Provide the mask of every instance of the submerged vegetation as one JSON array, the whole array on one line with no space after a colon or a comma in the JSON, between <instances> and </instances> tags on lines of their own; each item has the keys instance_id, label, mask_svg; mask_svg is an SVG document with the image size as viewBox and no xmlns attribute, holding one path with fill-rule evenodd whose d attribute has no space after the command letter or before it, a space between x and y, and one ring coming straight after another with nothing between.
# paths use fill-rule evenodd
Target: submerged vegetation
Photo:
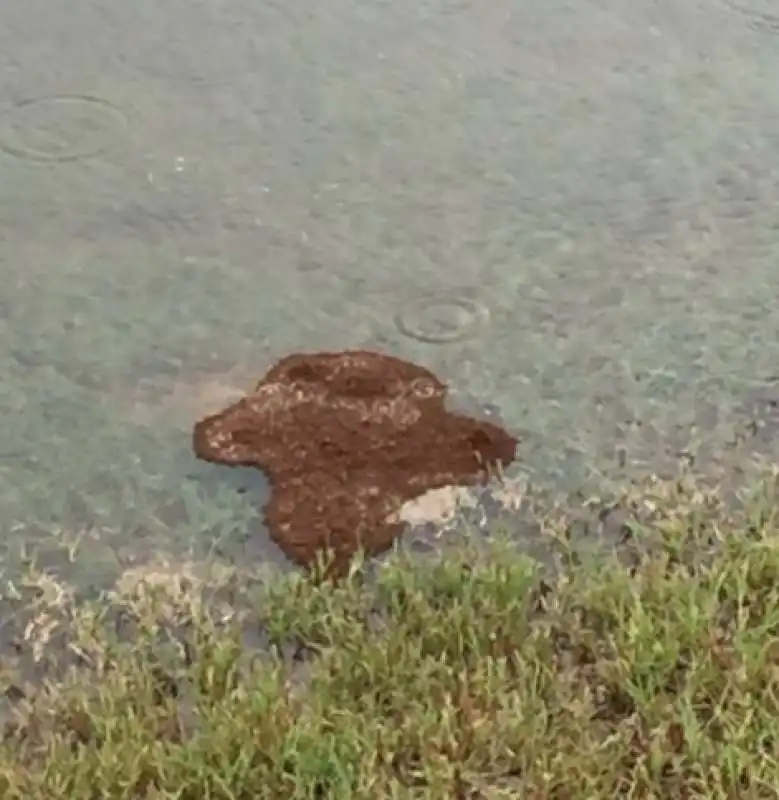
<instances>
[{"instance_id":1,"label":"submerged vegetation","mask_svg":"<svg viewBox=\"0 0 779 800\"><path fill-rule=\"evenodd\" d=\"M779 549L775 475L771 474L738 505L725 505L716 491L688 481L648 481L623 496L625 543L618 553L578 557L567 538L565 518L543 523L558 552L558 568L543 567L511 548L511 531L499 532L487 547L467 542L422 564L399 552L377 569L357 568L339 584L294 575L254 583L226 575L218 587L180 576L166 585L145 579L96 601L78 600L41 572L5 589L19 631L11 649L34 664L39 679L24 684L10 660L3 671L8 708L0 755L0 796L9 800L152 800L240 800L326 798L572 798L774 798L779 784Z\"/></svg>"}]
</instances>

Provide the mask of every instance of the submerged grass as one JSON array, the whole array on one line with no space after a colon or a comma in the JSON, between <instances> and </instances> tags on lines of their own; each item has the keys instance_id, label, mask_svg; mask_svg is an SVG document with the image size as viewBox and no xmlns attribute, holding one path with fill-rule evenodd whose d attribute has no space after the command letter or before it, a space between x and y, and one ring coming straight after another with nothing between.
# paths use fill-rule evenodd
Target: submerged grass
<instances>
[{"instance_id":1,"label":"submerged grass","mask_svg":"<svg viewBox=\"0 0 779 800\"><path fill-rule=\"evenodd\" d=\"M624 495L626 550L617 556L594 556L581 563L567 547L564 520L549 525L565 562L553 576L497 538L487 551L464 546L431 563L412 565L402 554L392 559L368 582L359 568L338 585L294 576L277 580L252 599L255 620L218 610L197 591L154 589L114 595L100 605L72 602L58 612L74 660L55 681L24 689L9 673L6 693L15 700L0 748L0 796L9 800L161 799L260 800L264 798L559 798L771 798L779 796L779 549L773 476L745 499L742 510L728 511L715 492L691 484L651 482ZM261 654L246 647L251 629L264 631L267 646Z\"/></svg>"}]
</instances>

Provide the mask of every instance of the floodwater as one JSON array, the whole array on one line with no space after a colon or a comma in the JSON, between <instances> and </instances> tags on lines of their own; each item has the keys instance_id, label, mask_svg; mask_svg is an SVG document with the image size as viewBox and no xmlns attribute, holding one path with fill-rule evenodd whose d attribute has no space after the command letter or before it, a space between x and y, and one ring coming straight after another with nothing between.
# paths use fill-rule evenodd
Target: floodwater
<instances>
[{"instance_id":1,"label":"floodwater","mask_svg":"<svg viewBox=\"0 0 779 800\"><path fill-rule=\"evenodd\" d=\"M97 583L158 551L200 558L281 560L263 536L258 511L266 489L259 473L230 473L193 461L189 436L193 421L239 396L279 357L301 349L377 348L432 367L469 405L496 407L508 428L520 432L519 474L565 490L666 464L694 449L703 465L773 454L779 423L779 102L779 17L768 0L391 0L328 0L319 4L255 0L70 0L8 0L0 5L0 499L4 557L10 565L20 544L82 548L71 569L76 582Z\"/></svg>"}]
</instances>

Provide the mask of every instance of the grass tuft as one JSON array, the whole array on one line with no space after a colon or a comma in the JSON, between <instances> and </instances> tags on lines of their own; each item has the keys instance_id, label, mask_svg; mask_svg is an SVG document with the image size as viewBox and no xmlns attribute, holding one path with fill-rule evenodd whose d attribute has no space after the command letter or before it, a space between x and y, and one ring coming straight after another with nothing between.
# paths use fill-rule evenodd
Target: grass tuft
<instances>
[{"instance_id":1,"label":"grass tuft","mask_svg":"<svg viewBox=\"0 0 779 800\"><path fill-rule=\"evenodd\" d=\"M41 598L71 596L51 589L51 576L28 577L26 586L36 585L36 619L46 612L49 623L25 621L28 651L41 657L35 638L43 630L51 643L55 621L66 643L57 651L58 677L27 686L8 673L4 683L10 707L0 748L0 796L9 800L204 800L396 798L708 798L775 798L779 784L779 551L773 475L745 498L739 510L728 510L715 491L685 482L651 481L621 497L630 543L619 553L575 557L566 543L564 519L547 524L564 564L554 575L517 551L507 530L486 548L467 544L422 566L400 552L368 578L360 568L339 584L292 575L276 580L245 598L252 613L216 609L193 580L167 589L161 582L95 602L67 601L54 610L40 607ZM265 638L262 650L246 645L259 632Z\"/></svg>"}]
</instances>

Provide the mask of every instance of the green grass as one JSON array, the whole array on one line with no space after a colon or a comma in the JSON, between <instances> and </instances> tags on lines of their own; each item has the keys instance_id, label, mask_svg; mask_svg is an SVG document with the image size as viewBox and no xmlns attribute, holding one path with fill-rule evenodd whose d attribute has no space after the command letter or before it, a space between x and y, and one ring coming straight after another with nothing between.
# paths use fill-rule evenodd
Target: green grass
<instances>
[{"instance_id":1,"label":"green grass","mask_svg":"<svg viewBox=\"0 0 779 800\"><path fill-rule=\"evenodd\" d=\"M9 692L18 699L0 747L0 797L8 800L175 799L252 800L288 798L558 798L771 798L779 796L779 555L773 475L747 497L743 510L727 510L714 491L683 483L649 482L622 498L632 529L630 552L580 561L566 543L564 520L549 525L564 567L554 578L498 540L488 551L466 544L440 558L414 566L400 553L367 582L360 569L339 585L288 576L245 598L256 611L251 618L204 600L202 593L143 591L98 606L71 602L53 613L69 631L68 649L78 660L54 683L23 690L8 677ZM261 620L273 654L253 655L244 641ZM133 630L131 641L116 630L116 607ZM27 637L34 640L47 625L39 622Z\"/></svg>"}]
</instances>

